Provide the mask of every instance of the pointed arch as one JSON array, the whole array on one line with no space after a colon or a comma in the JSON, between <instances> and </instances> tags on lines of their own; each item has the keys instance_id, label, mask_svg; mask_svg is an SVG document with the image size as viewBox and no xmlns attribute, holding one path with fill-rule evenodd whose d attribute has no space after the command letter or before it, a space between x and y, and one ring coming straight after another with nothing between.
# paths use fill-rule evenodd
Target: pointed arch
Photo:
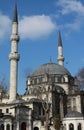
<instances>
[{"instance_id":1,"label":"pointed arch","mask_svg":"<svg viewBox=\"0 0 84 130\"><path fill-rule=\"evenodd\" d=\"M78 126L77 130L81 130L81 123L79 123Z\"/></svg>"},{"instance_id":2,"label":"pointed arch","mask_svg":"<svg viewBox=\"0 0 84 130\"><path fill-rule=\"evenodd\" d=\"M1 130L4 130L4 124L1 124L1 128L0 126Z\"/></svg>"},{"instance_id":3,"label":"pointed arch","mask_svg":"<svg viewBox=\"0 0 84 130\"><path fill-rule=\"evenodd\" d=\"M12 123L12 130L14 130L14 125Z\"/></svg>"},{"instance_id":4,"label":"pointed arch","mask_svg":"<svg viewBox=\"0 0 84 130\"><path fill-rule=\"evenodd\" d=\"M69 124L69 130L74 130L74 126L71 122L71 124Z\"/></svg>"},{"instance_id":5,"label":"pointed arch","mask_svg":"<svg viewBox=\"0 0 84 130\"><path fill-rule=\"evenodd\" d=\"M21 130L26 130L26 122L22 122L21 126Z\"/></svg>"},{"instance_id":6,"label":"pointed arch","mask_svg":"<svg viewBox=\"0 0 84 130\"><path fill-rule=\"evenodd\" d=\"M6 130L10 130L10 124L7 124L6 129Z\"/></svg>"}]
</instances>

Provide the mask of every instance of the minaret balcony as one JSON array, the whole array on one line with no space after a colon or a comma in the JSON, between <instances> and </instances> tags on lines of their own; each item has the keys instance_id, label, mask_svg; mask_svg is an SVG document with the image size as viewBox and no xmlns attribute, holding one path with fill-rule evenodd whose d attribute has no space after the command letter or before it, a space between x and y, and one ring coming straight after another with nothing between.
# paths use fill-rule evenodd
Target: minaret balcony
<instances>
[{"instance_id":1,"label":"minaret balcony","mask_svg":"<svg viewBox=\"0 0 84 130\"><path fill-rule=\"evenodd\" d=\"M59 56L58 58L58 62L60 60L64 61L64 57L63 56Z\"/></svg>"},{"instance_id":2,"label":"minaret balcony","mask_svg":"<svg viewBox=\"0 0 84 130\"><path fill-rule=\"evenodd\" d=\"M19 54L16 52L12 53L10 53L9 56L9 60L13 60L11 59L16 60L18 61L20 58L20 54Z\"/></svg>"},{"instance_id":3,"label":"minaret balcony","mask_svg":"<svg viewBox=\"0 0 84 130\"><path fill-rule=\"evenodd\" d=\"M12 34L10 38L11 41L19 41L20 38L19 37L17 34Z\"/></svg>"}]
</instances>

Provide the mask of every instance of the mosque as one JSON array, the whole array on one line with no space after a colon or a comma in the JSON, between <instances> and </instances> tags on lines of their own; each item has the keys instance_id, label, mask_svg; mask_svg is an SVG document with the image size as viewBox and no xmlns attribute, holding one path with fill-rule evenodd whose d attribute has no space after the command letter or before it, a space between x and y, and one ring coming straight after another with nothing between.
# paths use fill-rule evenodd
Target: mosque
<instances>
[{"instance_id":1,"label":"mosque","mask_svg":"<svg viewBox=\"0 0 84 130\"><path fill-rule=\"evenodd\" d=\"M4 93L2 89L0 89L0 130L84 130L84 92L79 90L76 80L71 74L64 66L64 62L63 49L61 35L59 31L58 35L58 58L57 56L58 63L54 63L51 61L42 65L35 70L31 75L27 77L26 84L26 90L24 95L18 95L17 93L18 69L18 62L20 58L20 55L18 51L19 36L18 31L18 18L17 7L15 4L14 16L12 26L12 33L10 38L11 42L11 50L9 55L10 67L10 91L8 95L8 93Z\"/></svg>"}]
</instances>

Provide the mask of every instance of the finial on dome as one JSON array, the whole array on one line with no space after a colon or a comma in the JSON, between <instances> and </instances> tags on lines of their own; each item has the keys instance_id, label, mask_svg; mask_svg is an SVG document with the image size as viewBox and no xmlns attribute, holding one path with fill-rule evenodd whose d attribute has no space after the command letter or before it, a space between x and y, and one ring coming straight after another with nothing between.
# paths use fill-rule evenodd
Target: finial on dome
<instances>
[{"instance_id":1,"label":"finial on dome","mask_svg":"<svg viewBox=\"0 0 84 130\"><path fill-rule=\"evenodd\" d=\"M50 63L52 63L52 58L50 56Z\"/></svg>"}]
</instances>

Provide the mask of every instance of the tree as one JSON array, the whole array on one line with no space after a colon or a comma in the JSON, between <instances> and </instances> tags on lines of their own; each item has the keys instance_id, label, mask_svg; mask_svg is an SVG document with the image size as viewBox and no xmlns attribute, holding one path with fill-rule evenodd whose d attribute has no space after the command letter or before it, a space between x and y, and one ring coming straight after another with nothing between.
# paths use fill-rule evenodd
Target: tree
<instances>
[{"instance_id":1,"label":"tree","mask_svg":"<svg viewBox=\"0 0 84 130\"><path fill-rule=\"evenodd\" d=\"M40 87L34 91L35 96L37 96L37 98L41 100L43 109L44 109L45 113L45 118L46 122L45 127L46 130L49 130L49 124L50 110L50 105L51 105L49 101L49 88L47 91L45 87Z\"/></svg>"},{"instance_id":2,"label":"tree","mask_svg":"<svg viewBox=\"0 0 84 130\"><path fill-rule=\"evenodd\" d=\"M54 117L53 120L53 125L56 130L59 130L60 128L60 119L56 117Z\"/></svg>"},{"instance_id":3,"label":"tree","mask_svg":"<svg viewBox=\"0 0 84 130\"><path fill-rule=\"evenodd\" d=\"M3 76L1 76L0 79L0 91L2 94L1 93L2 98L3 96L7 96L8 94L8 84L5 77Z\"/></svg>"}]
</instances>

